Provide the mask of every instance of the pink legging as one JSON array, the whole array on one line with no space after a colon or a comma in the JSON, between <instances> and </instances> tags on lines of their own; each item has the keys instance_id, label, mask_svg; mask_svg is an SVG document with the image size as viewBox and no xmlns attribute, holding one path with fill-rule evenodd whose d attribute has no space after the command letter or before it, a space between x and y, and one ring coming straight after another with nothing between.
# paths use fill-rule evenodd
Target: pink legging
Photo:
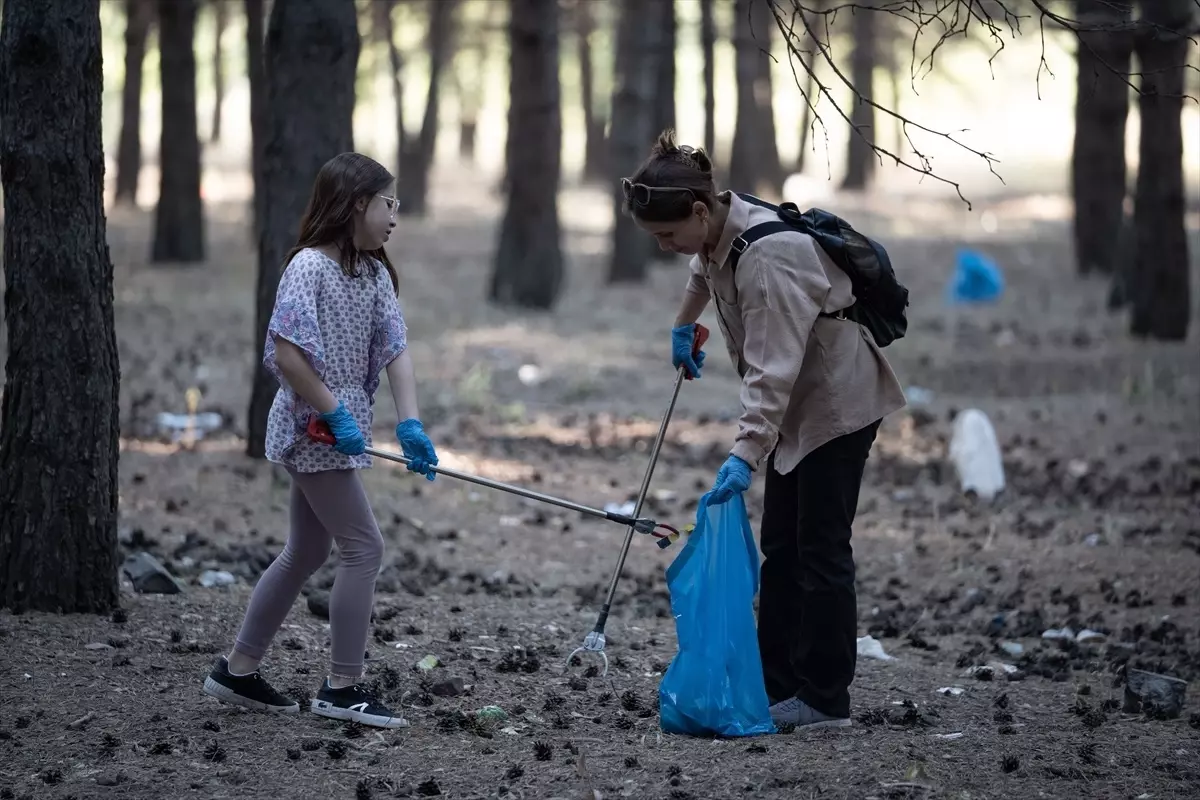
<instances>
[{"instance_id":1,"label":"pink legging","mask_svg":"<svg viewBox=\"0 0 1200 800\"><path fill-rule=\"evenodd\" d=\"M308 579L329 557L332 542L337 541L341 559L330 596L331 664L333 674L350 677L361 675L377 576L380 570L384 543L357 470L335 470L300 474L289 469L292 480L290 503L290 534L283 550L263 574L254 588L234 650L255 659L261 659Z\"/></svg>"}]
</instances>

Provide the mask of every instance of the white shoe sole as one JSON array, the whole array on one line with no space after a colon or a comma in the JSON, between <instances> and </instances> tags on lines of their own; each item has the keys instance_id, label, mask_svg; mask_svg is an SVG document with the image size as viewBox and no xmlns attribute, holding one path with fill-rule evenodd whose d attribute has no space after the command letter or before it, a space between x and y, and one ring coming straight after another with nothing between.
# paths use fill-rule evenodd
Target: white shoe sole
<instances>
[{"instance_id":1,"label":"white shoe sole","mask_svg":"<svg viewBox=\"0 0 1200 800\"><path fill-rule=\"evenodd\" d=\"M409 728L409 723L405 718L398 716L387 717L365 713L357 710L337 707L325 701L314 699L311 704L311 711L319 716L342 721L351 721L368 726L387 729Z\"/></svg>"},{"instance_id":2,"label":"white shoe sole","mask_svg":"<svg viewBox=\"0 0 1200 800\"><path fill-rule=\"evenodd\" d=\"M208 677L203 685L203 692L223 702L243 707L248 709L273 713L279 713L294 714L299 712L299 703L294 703L288 706L274 706L245 698L237 694L228 688Z\"/></svg>"},{"instance_id":3,"label":"white shoe sole","mask_svg":"<svg viewBox=\"0 0 1200 800\"><path fill-rule=\"evenodd\" d=\"M852 726L852 720L848 719L832 719L828 720L816 722L803 725L793 722L785 720L774 720L775 726L791 725L795 726L795 732L803 731L836 728L844 728Z\"/></svg>"}]
</instances>

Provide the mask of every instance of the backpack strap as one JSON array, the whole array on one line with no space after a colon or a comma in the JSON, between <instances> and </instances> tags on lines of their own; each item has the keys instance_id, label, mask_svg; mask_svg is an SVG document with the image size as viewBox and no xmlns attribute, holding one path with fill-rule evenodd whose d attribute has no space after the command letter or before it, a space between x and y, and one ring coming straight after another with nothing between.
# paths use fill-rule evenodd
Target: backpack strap
<instances>
[{"instance_id":1,"label":"backpack strap","mask_svg":"<svg viewBox=\"0 0 1200 800\"><path fill-rule=\"evenodd\" d=\"M732 243L729 257L731 271L735 271L739 258L751 244L766 236L776 233L787 231L796 231L795 227L781 220L777 220L761 223L748 229L741 235L735 238Z\"/></svg>"}]
</instances>

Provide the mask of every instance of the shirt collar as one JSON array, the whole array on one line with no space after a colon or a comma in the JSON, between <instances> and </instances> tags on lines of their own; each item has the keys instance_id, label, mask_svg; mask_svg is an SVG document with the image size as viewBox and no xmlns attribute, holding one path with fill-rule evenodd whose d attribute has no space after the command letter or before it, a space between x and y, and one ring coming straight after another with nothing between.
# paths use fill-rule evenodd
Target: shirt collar
<instances>
[{"instance_id":1,"label":"shirt collar","mask_svg":"<svg viewBox=\"0 0 1200 800\"><path fill-rule=\"evenodd\" d=\"M749 222L750 205L741 199L737 194L727 190L718 194L718 199L729 203L729 210L717 245L708 256L709 260L719 268L723 266L729 258L733 241L747 229Z\"/></svg>"}]
</instances>

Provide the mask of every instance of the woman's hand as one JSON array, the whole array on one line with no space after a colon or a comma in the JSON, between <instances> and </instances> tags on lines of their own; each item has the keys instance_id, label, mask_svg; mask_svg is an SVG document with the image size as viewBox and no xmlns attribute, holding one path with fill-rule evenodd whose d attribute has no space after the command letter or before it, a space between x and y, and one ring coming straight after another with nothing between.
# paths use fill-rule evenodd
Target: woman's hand
<instances>
[{"instance_id":1,"label":"woman's hand","mask_svg":"<svg viewBox=\"0 0 1200 800\"><path fill-rule=\"evenodd\" d=\"M431 441L424 431L422 424L418 419L409 418L398 424L396 430L396 436L404 454L409 459L408 470L425 475L429 481L435 480L437 474L429 468L438 465L438 457Z\"/></svg>"},{"instance_id":2,"label":"woman's hand","mask_svg":"<svg viewBox=\"0 0 1200 800\"><path fill-rule=\"evenodd\" d=\"M689 323L672 328L672 363L677 371L681 366L686 367L689 378L698 379L705 359L705 354L702 350L693 357L693 351L695 344L695 323Z\"/></svg>"},{"instance_id":3,"label":"woman's hand","mask_svg":"<svg viewBox=\"0 0 1200 800\"><path fill-rule=\"evenodd\" d=\"M716 479L708 501L712 505L720 505L729 500L736 494L741 494L749 488L751 481L751 469L747 462L736 456L730 455L717 473Z\"/></svg>"},{"instance_id":4,"label":"woman's hand","mask_svg":"<svg viewBox=\"0 0 1200 800\"><path fill-rule=\"evenodd\" d=\"M365 441L356 421L343 404L339 402L336 408L332 411L319 414L321 418L326 422L335 438L334 449L340 453L351 456L361 455L365 449Z\"/></svg>"}]
</instances>

